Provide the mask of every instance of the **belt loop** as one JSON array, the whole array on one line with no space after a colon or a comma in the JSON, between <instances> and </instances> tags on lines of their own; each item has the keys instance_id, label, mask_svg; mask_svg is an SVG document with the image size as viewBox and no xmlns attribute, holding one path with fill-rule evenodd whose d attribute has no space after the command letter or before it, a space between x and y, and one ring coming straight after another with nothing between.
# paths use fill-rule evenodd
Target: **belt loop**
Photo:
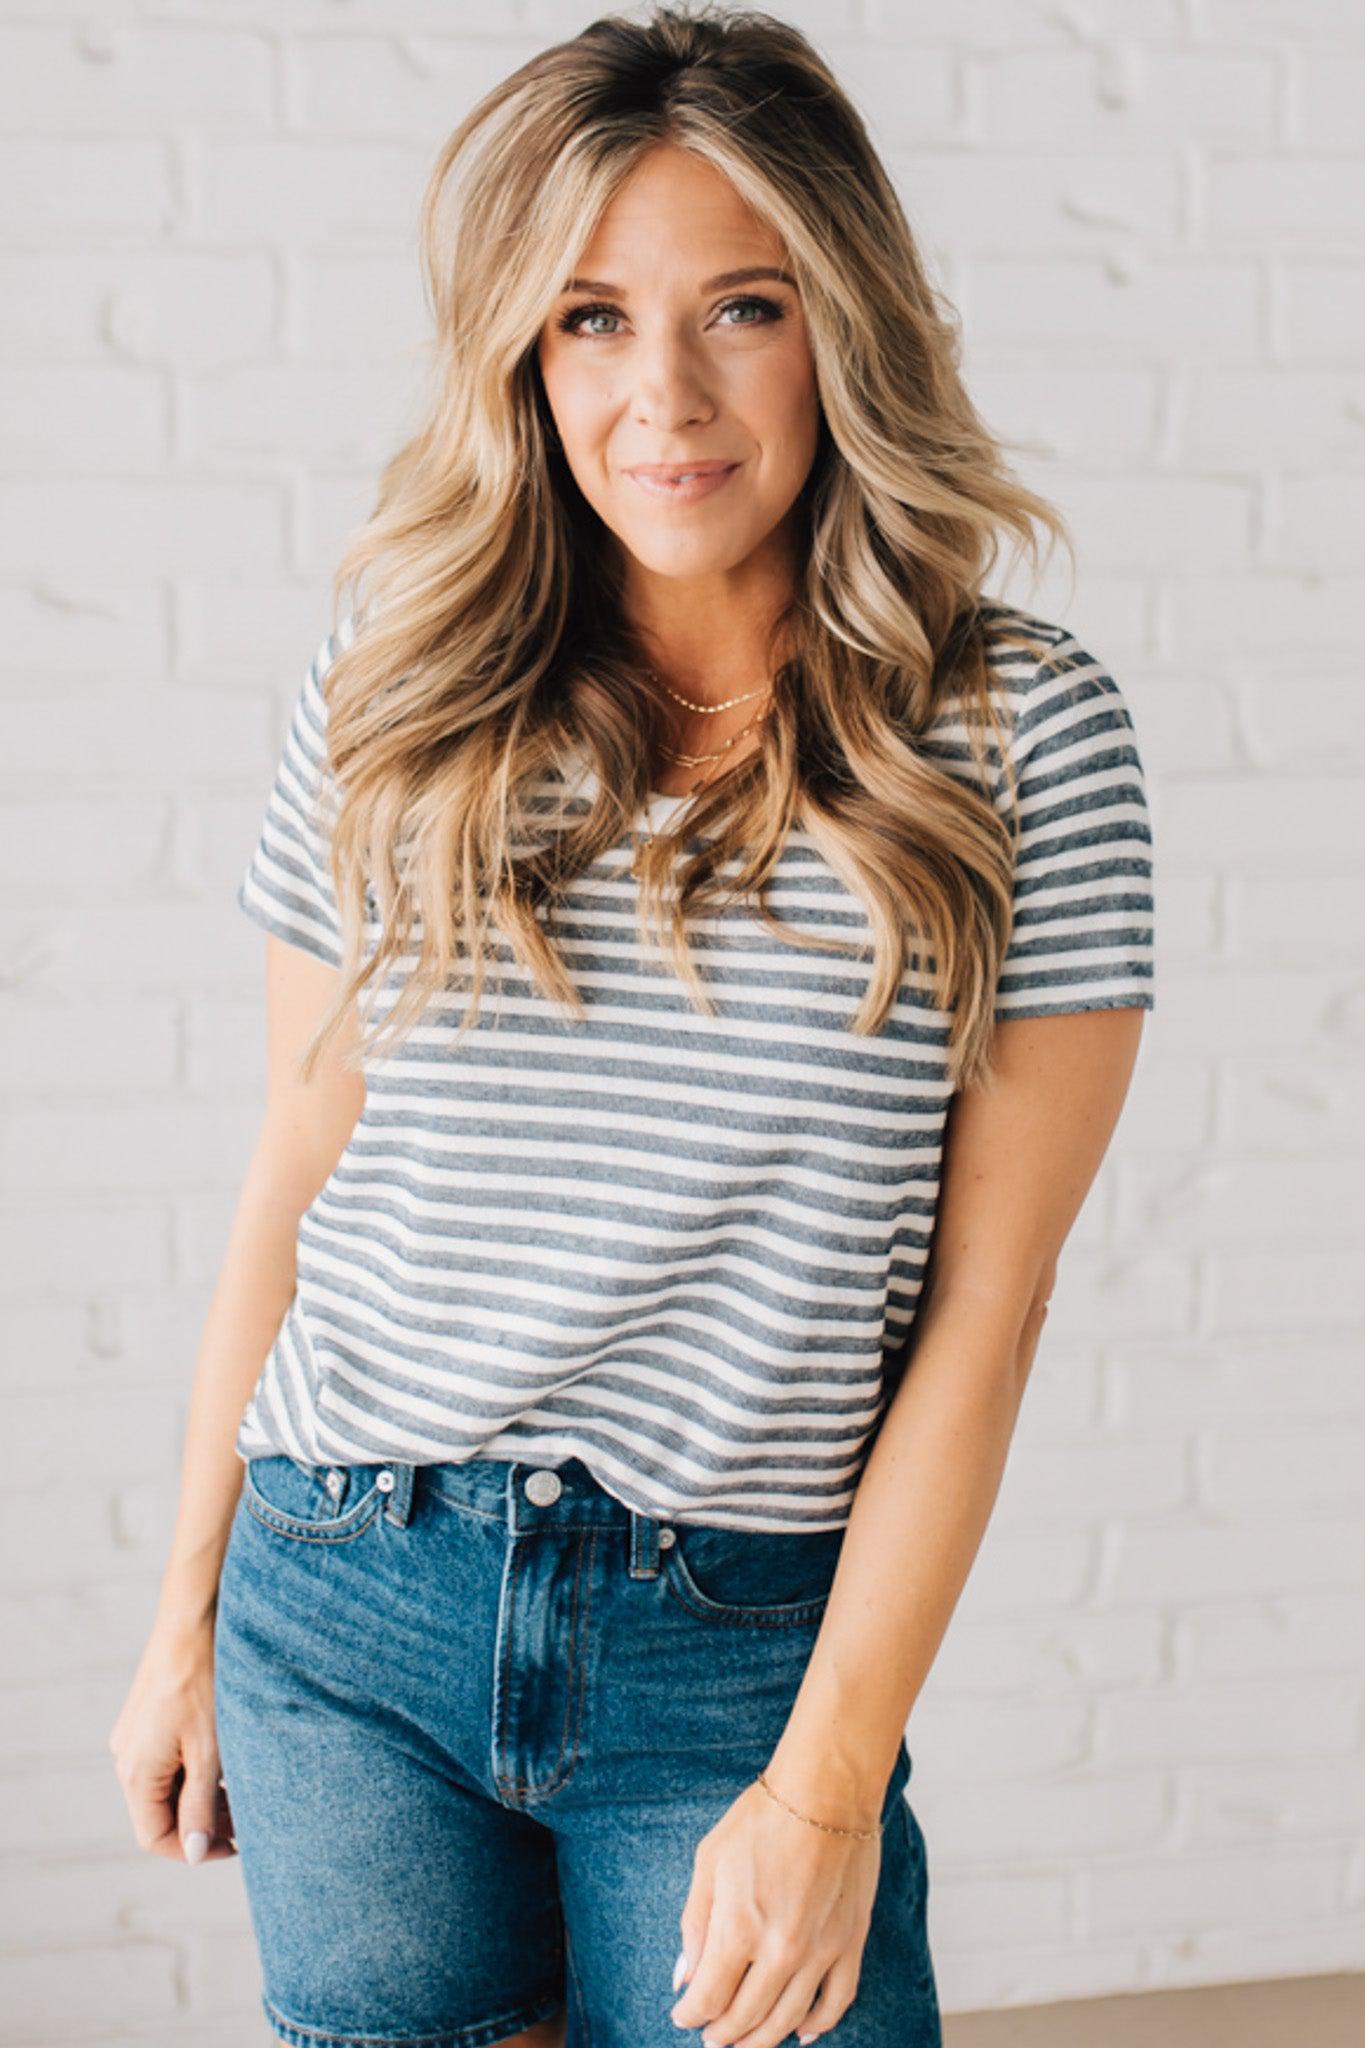
<instances>
[{"instance_id":1,"label":"belt loop","mask_svg":"<svg viewBox=\"0 0 1365 2048\"><path fill-rule=\"evenodd\" d=\"M659 1523L649 1516L631 1508L631 1535L629 1576L633 1578L651 1578L658 1575L660 1564Z\"/></svg>"},{"instance_id":2,"label":"belt loop","mask_svg":"<svg viewBox=\"0 0 1365 2048\"><path fill-rule=\"evenodd\" d=\"M381 1469L377 1482L390 1496L383 1512L385 1519L400 1527L407 1526L414 1492L416 1467L414 1463L390 1460Z\"/></svg>"}]
</instances>

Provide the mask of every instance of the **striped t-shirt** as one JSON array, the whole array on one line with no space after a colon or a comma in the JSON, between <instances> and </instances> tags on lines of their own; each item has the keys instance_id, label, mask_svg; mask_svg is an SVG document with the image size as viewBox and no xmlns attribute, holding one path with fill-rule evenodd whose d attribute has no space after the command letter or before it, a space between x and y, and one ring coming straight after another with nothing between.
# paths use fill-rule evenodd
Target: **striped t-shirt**
<instances>
[{"instance_id":1,"label":"striped t-shirt","mask_svg":"<svg viewBox=\"0 0 1365 2048\"><path fill-rule=\"evenodd\" d=\"M574 1022L536 988L502 939L478 1022L454 1045L464 995L444 996L394 1054L366 1060L366 1102L342 1155L298 1224L296 1289L239 1426L239 1457L285 1453L309 1463L462 1461L479 1456L556 1466L575 1456L623 1503L664 1520L774 1531L839 1527L848 1520L861 1468L904 1358L931 1243L949 1098L946 1014L934 1007L922 971L907 972L878 1036L849 1030L867 985L871 956L806 950L774 934L747 903L708 914L690 936L717 1015L701 1015L657 946L642 947L635 927L634 826L571 885L552 926L587 1013ZM1070 633L1009 606L989 604L985 616L1029 628L1047 656L993 645L990 664L1012 702L1021 812L1013 933L997 987L997 1018L1153 1004L1152 844L1144 777L1129 710L1116 682ZM237 898L255 922L336 967L341 927L325 852L325 673L352 629L349 619L321 647L295 699L273 789ZM800 829L791 831L769 894L780 921L871 943L867 913ZM961 727L948 709L922 744L949 771L975 774ZM574 807L591 795L591 771L581 762L557 794ZM655 829L684 798L654 796L643 815ZM1001 812L1009 805L1003 770L992 752Z\"/></svg>"}]
</instances>

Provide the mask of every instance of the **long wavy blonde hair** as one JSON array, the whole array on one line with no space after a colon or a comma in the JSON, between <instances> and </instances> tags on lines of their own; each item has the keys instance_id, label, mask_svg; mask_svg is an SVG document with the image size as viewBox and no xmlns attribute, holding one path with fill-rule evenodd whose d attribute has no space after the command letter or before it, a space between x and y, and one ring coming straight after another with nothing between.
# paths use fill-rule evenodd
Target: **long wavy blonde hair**
<instances>
[{"instance_id":1,"label":"long wavy blonde hair","mask_svg":"<svg viewBox=\"0 0 1365 2048\"><path fill-rule=\"evenodd\" d=\"M930 284L902 208L855 109L804 35L765 12L660 6L642 23L610 15L529 60L481 99L441 149L421 207L421 265L434 324L432 394L422 423L382 471L377 505L337 565L332 598L357 628L327 674L328 764L338 799L330 852L344 944L338 998L305 1052L304 1072L357 998L368 1028L385 975L406 964L401 992L359 1053L392 1049L439 992L468 985L464 1029L474 1022L499 931L545 997L585 1014L553 939L554 904L573 878L619 840L649 796L665 720L621 600L620 576L559 449L536 355L537 337L601 212L647 150L668 142L715 164L781 238L801 292L822 409L817 452L801 496L797 587L772 632L772 706L758 744L678 809L643 854L639 912L701 1009L713 1009L687 942L688 917L742 899L793 944L831 944L776 923L763 896L789 826L798 826L866 909L872 945L867 991L850 1028L878 1032L906 973L918 971L949 1020L948 1060L954 1086L988 1073L994 987L1009 935L1017 803L1003 743L1011 813L1004 819L989 797L987 733L1004 740L978 601L1005 529L1040 572L1034 521L1071 546L1061 515L1015 480L962 385L958 317ZM950 698L960 709L980 789L931 760L919 741ZM590 805L544 809L545 791L575 755L597 772ZM377 917L381 937L366 956L365 916Z\"/></svg>"}]
</instances>

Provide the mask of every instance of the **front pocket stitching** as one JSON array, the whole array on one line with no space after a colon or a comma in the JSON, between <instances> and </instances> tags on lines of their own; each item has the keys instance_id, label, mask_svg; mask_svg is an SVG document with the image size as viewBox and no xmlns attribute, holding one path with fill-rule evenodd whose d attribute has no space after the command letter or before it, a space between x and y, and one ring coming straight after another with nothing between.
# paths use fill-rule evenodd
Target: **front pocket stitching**
<instances>
[{"instance_id":1,"label":"front pocket stitching","mask_svg":"<svg viewBox=\"0 0 1365 2048\"><path fill-rule=\"evenodd\" d=\"M821 1618L828 1603L828 1593L814 1600L775 1606L747 1608L709 1600L691 1577L676 1546L666 1553L662 1571L665 1588L682 1607L704 1619L712 1619L738 1626L775 1628L796 1625Z\"/></svg>"},{"instance_id":2,"label":"front pocket stitching","mask_svg":"<svg viewBox=\"0 0 1365 2048\"><path fill-rule=\"evenodd\" d=\"M295 1540L319 1542L338 1542L350 1540L357 1535L374 1519L383 1497L376 1483L341 1517L312 1521L293 1517L278 1509L254 1488L248 1472L245 1483L244 1500L249 1513L264 1527Z\"/></svg>"}]
</instances>

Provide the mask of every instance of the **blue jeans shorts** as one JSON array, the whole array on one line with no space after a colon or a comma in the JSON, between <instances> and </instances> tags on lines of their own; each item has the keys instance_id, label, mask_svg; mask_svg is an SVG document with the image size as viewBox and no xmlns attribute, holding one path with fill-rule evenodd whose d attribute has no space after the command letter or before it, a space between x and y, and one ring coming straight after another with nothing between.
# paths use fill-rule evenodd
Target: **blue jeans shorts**
<instances>
[{"instance_id":1,"label":"blue jeans shorts","mask_svg":"<svg viewBox=\"0 0 1365 2048\"><path fill-rule=\"evenodd\" d=\"M221 1573L215 1624L215 1707L220 1758L262 1974L262 2007L277 2037L302 2048L485 2048L567 2007L567 2048L688 2048L701 2034L674 2026L672 1975L697 1844L765 1765L784 1729L818 1632L844 1531L761 1532L659 1522L608 1494L577 1457L556 1468L480 1458L465 1463L310 1466L276 1454L248 1462ZM853 2004L820 2039L831 2048L941 2048L940 2016L925 1924L928 1882L923 1835L905 1793L912 1763L903 1740L886 1791L878 1889Z\"/></svg>"}]
</instances>

